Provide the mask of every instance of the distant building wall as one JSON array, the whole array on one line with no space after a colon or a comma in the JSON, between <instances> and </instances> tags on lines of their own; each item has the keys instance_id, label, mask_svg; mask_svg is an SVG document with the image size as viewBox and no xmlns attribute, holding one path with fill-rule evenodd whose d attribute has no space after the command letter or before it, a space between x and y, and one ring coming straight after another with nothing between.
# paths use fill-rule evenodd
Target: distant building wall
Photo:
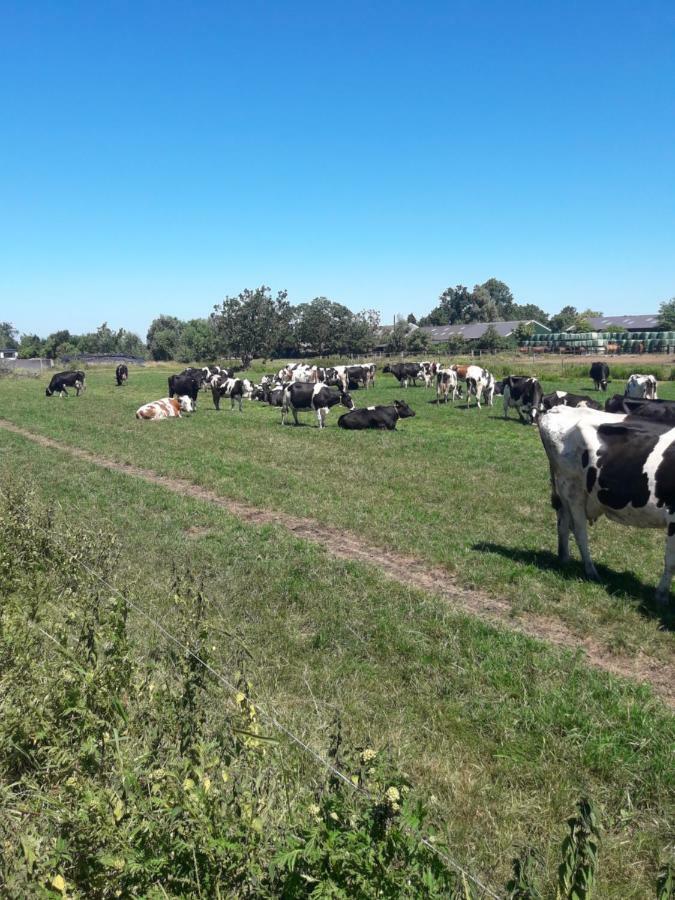
<instances>
[{"instance_id":1,"label":"distant building wall","mask_svg":"<svg viewBox=\"0 0 675 900\"><path fill-rule=\"evenodd\" d=\"M54 367L54 360L45 358L23 359L13 358L4 358L0 360L0 369L24 371L32 372L38 374L42 371Z\"/></svg>"}]
</instances>

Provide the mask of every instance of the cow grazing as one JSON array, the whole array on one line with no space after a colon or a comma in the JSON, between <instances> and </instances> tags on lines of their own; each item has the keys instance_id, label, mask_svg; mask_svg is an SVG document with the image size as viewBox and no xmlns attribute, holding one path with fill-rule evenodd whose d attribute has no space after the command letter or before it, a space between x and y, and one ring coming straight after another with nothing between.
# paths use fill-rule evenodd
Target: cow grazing
<instances>
[{"instance_id":1,"label":"cow grazing","mask_svg":"<svg viewBox=\"0 0 675 900\"><path fill-rule=\"evenodd\" d=\"M587 522L593 523L603 514L617 523L644 528L667 528L664 572L656 592L657 603L667 602L675 563L675 429L672 424L631 416L619 415L582 408L559 406L540 418L539 425L540 435L549 460L552 484L552 504L557 513L558 553L561 563L569 560L569 534L572 529L581 554L587 577L598 578L588 547Z\"/></svg>"},{"instance_id":2,"label":"cow grazing","mask_svg":"<svg viewBox=\"0 0 675 900\"><path fill-rule=\"evenodd\" d=\"M81 392L85 390L85 373L82 371L68 371L55 374L51 379L49 384L45 391L47 398L58 392L61 397L68 397L67 387L75 388L77 397Z\"/></svg>"},{"instance_id":3,"label":"cow grazing","mask_svg":"<svg viewBox=\"0 0 675 900\"><path fill-rule=\"evenodd\" d=\"M416 379L422 377L419 364L415 363L397 363L392 365L386 365L382 370L383 374L388 373L393 374L397 379L402 388L407 388L410 380L416 385Z\"/></svg>"},{"instance_id":4,"label":"cow grazing","mask_svg":"<svg viewBox=\"0 0 675 900\"><path fill-rule=\"evenodd\" d=\"M244 398L251 398L253 391L252 383L247 379L230 378L222 376L215 376L211 382L212 397L217 411L220 407L220 399L224 397L229 397L231 401L231 409L234 409L235 402L238 403L239 411L242 412L242 402Z\"/></svg>"},{"instance_id":5,"label":"cow grazing","mask_svg":"<svg viewBox=\"0 0 675 900\"><path fill-rule=\"evenodd\" d=\"M466 368L467 408L471 406L471 395L475 396L478 409L481 409L481 395L488 406L493 406L493 401L496 384L494 377L490 372L476 365L471 365Z\"/></svg>"},{"instance_id":6,"label":"cow grazing","mask_svg":"<svg viewBox=\"0 0 675 900\"><path fill-rule=\"evenodd\" d=\"M151 402L142 406L136 411L136 419L153 420L176 417L181 417L183 412L192 412L194 407L191 397L184 395L179 397L165 398Z\"/></svg>"},{"instance_id":7,"label":"cow grazing","mask_svg":"<svg viewBox=\"0 0 675 900\"><path fill-rule=\"evenodd\" d=\"M591 364L589 375L594 384L596 390L606 391L610 372L608 365L604 362L596 361Z\"/></svg>"},{"instance_id":8,"label":"cow grazing","mask_svg":"<svg viewBox=\"0 0 675 900\"><path fill-rule=\"evenodd\" d=\"M169 397L180 396L186 395L192 399L195 412L201 383L198 379L191 375L173 375L168 378Z\"/></svg>"},{"instance_id":9,"label":"cow grazing","mask_svg":"<svg viewBox=\"0 0 675 900\"><path fill-rule=\"evenodd\" d=\"M314 385L299 383L292 383L284 389L282 401L282 424L285 424L289 408L293 415L295 425L299 424L297 414L298 410L312 410L316 412L320 430L325 426L325 419L329 409L334 405L341 404L348 409L354 409L354 404L349 394L338 388L319 383Z\"/></svg>"},{"instance_id":10,"label":"cow grazing","mask_svg":"<svg viewBox=\"0 0 675 900\"><path fill-rule=\"evenodd\" d=\"M641 417L663 422L672 422L675 426L675 401L656 399L657 400L634 399L616 394L605 402L605 411L607 412Z\"/></svg>"},{"instance_id":11,"label":"cow grazing","mask_svg":"<svg viewBox=\"0 0 675 900\"><path fill-rule=\"evenodd\" d=\"M542 410L543 391L539 382L535 377L517 376L509 376L495 384L495 392L503 394L503 409L504 419L508 418L509 407L515 407L521 422L528 422L534 424L538 415Z\"/></svg>"},{"instance_id":12,"label":"cow grazing","mask_svg":"<svg viewBox=\"0 0 675 900\"><path fill-rule=\"evenodd\" d=\"M115 374L117 386L123 385L128 379L128 368L125 364L121 364L117 366Z\"/></svg>"},{"instance_id":13,"label":"cow grazing","mask_svg":"<svg viewBox=\"0 0 675 900\"><path fill-rule=\"evenodd\" d=\"M436 387L437 402L448 402L448 394L452 392L452 403L454 404L458 391L458 380L456 372L452 369L438 369L436 375L437 389Z\"/></svg>"},{"instance_id":14,"label":"cow grazing","mask_svg":"<svg viewBox=\"0 0 675 900\"><path fill-rule=\"evenodd\" d=\"M396 430L397 421L402 418L415 417L415 413L405 402L396 400L392 405L381 405L355 409L340 416L338 420L338 426L344 429L355 430L373 429L386 430Z\"/></svg>"},{"instance_id":15,"label":"cow grazing","mask_svg":"<svg viewBox=\"0 0 675 900\"><path fill-rule=\"evenodd\" d=\"M564 405L576 408L586 406L586 407L598 410L602 409L601 404L585 395L578 395L568 392L559 390L543 396L543 410L547 411L556 406Z\"/></svg>"},{"instance_id":16,"label":"cow grazing","mask_svg":"<svg viewBox=\"0 0 675 900\"><path fill-rule=\"evenodd\" d=\"M628 398L657 400L657 379L652 375L648 375L632 374L628 380L625 388L624 395Z\"/></svg>"}]
</instances>

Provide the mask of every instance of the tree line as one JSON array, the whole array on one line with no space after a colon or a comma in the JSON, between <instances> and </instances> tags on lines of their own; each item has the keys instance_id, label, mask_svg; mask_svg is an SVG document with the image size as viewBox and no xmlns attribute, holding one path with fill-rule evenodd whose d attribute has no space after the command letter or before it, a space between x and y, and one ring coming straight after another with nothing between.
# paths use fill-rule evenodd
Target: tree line
<instances>
[{"instance_id":1,"label":"tree line","mask_svg":"<svg viewBox=\"0 0 675 900\"><path fill-rule=\"evenodd\" d=\"M391 326L382 328L378 311L369 309L354 313L348 307L322 296L298 305L291 305L286 291L273 292L265 285L223 299L207 317L182 320L174 316L160 315L151 323L145 339L126 329L114 330L105 322L93 332L79 335L61 329L44 338L36 334L19 334L11 323L0 321L0 348L17 349L21 358L41 357L54 358L77 354L126 355L181 362L210 361L220 358L239 358L247 365L253 358L266 359L307 356L366 355L377 345L392 353L424 352L429 346L429 334L413 326L435 326L520 320L533 320L557 332L572 328L579 332L592 330L588 320L603 313L591 309L579 310L568 304L552 317L535 304L518 304L507 284L494 277L470 290L461 284L443 290L436 306L418 322L413 314L399 319ZM502 338L493 326L477 341L469 342L458 336L450 339L445 349L454 352L476 348L494 350L514 346L537 328L533 325L521 325L511 338ZM661 329L675 330L675 302L674 298L661 304L659 312Z\"/></svg>"}]
</instances>

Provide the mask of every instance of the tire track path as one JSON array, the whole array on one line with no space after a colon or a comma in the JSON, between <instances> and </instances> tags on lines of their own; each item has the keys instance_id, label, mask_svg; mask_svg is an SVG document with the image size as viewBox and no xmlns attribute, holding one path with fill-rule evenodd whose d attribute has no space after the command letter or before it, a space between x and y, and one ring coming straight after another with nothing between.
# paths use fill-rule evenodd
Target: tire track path
<instances>
[{"instance_id":1,"label":"tire track path","mask_svg":"<svg viewBox=\"0 0 675 900\"><path fill-rule=\"evenodd\" d=\"M490 594L461 588L447 571L417 558L393 552L342 529L335 529L308 518L296 517L286 513L252 506L237 500L227 498L185 479L161 475L152 470L107 458L20 427L0 418L0 428L18 435L43 447L56 450L101 468L122 473L181 495L216 505L245 522L257 526L272 524L283 528L297 537L323 547L329 555L341 560L349 559L374 567L387 577L400 583L442 597L454 609L506 629L574 651L583 651L587 664L618 676L649 684L668 706L675 709L675 664L665 663L641 653L629 657L610 653L592 637L580 637L563 623L538 614L526 614L515 620L510 602Z\"/></svg>"}]
</instances>

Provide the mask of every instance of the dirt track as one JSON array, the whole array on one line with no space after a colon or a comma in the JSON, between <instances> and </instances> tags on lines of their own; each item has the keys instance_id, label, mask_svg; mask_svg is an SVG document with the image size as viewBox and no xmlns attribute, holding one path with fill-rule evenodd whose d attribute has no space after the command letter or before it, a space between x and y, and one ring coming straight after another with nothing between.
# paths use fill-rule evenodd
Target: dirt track
<instances>
[{"instance_id":1,"label":"dirt track","mask_svg":"<svg viewBox=\"0 0 675 900\"><path fill-rule=\"evenodd\" d=\"M342 560L348 558L378 568L385 576L401 583L442 597L454 608L495 625L572 650L583 650L588 664L613 674L650 684L658 695L671 707L675 709L675 667L641 654L631 657L610 654L596 641L590 637L580 638L562 623L544 616L525 614L518 619L513 618L511 604L495 596L460 588L448 572L417 558L405 556L366 542L363 538L340 529L334 529L310 519L295 517L285 513L255 507L224 497L184 479L159 475L152 470L108 459L35 433L0 418L0 427L45 447L65 453L99 467L120 472L177 493L219 506L243 521L255 525L273 524L284 528L300 538L322 546L329 554Z\"/></svg>"}]
</instances>

